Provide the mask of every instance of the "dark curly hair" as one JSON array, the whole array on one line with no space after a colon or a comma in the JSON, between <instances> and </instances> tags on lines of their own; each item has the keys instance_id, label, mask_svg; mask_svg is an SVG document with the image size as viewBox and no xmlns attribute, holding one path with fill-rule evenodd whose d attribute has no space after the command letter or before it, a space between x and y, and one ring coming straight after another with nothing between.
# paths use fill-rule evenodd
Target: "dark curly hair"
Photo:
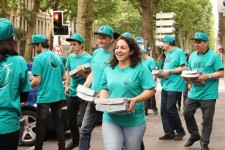
<instances>
[{"instance_id":1,"label":"dark curly hair","mask_svg":"<svg viewBox=\"0 0 225 150\"><path fill-rule=\"evenodd\" d=\"M15 43L13 39L13 37L9 39L4 41L0 41L0 53L2 56L0 59L0 61L4 61L7 57L7 55L18 55L18 53L15 48Z\"/></svg>"},{"instance_id":2,"label":"dark curly hair","mask_svg":"<svg viewBox=\"0 0 225 150\"><path fill-rule=\"evenodd\" d=\"M119 40L123 40L127 43L130 50L134 52L130 55L131 62L130 67L134 68L137 64L141 62L141 53L140 48L136 41L133 39L129 37L122 36L116 41L118 42ZM119 62L116 57L115 54L115 47L114 50L113 56L110 62L109 61L110 66L114 69L114 68Z\"/></svg>"}]
</instances>

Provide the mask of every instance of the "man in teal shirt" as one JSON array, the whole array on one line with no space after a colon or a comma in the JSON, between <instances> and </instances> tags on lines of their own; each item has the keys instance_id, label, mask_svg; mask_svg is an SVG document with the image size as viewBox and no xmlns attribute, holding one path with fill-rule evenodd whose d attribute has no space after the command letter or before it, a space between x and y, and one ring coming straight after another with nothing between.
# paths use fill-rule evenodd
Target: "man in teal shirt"
<instances>
[{"instance_id":1,"label":"man in teal shirt","mask_svg":"<svg viewBox=\"0 0 225 150\"><path fill-rule=\"evenodd\" d=\"M65 150L65 143L64 128L62 120L61 115L62 100L66 100L66 97L64 91L62 80L65 80L65 70L62 62L57 54L48 49L49 47L48 41L45 36L41 34L32 35L32 43L36 51L41 52L34 59L32 69L32 73L35 77L31 82L31 87L38 85L37 109L36 132L36 137L35 150L41 150L42 148L45 135L46 127L45 123L50 107L52 112L53 120L54 124L56 128L57 137L59 150Z\"/></svg>"},{"instance_id":2,"label":"man in teal shirt","mask_svg":"<svg viewBox=\"0 0 225 150\"><path fill-rule=\"evenodd\" d=\"M185 89L185 84L184 80L180 76L182 71L187 69L186 68L186 61L185 56L183 50L182 50L175 46L175 39L173 36L165 35L163 39L163 46L165 50L166 54L165 63L164 61L162 77L163 75L162 81L161 104L161 115L163 127L165 135L161 137L159 137L159 140L180 140L185 136L185 132L182 126L181 122L176 106L177 99L177 95Z\"/></svg>"},{"instance_id":3,"label":"man in teal shirt","mask_svg":"<svg viewBox=\"0 0 225 150\"><path fill-rule=\"evenodd\" d=\"M19 138L20 120L21 112L20 103L21 101L26 102L30 88L27 65L23 57L19 56L16 49L15 43L13 39L13 28L12 24L8 19L4 18L0 18L0 150L17 150Z\"/></svg>"},{"instance_id":4,"label":"man in teal shirt","mask_svg":"<svg viewBox=\"0 0 225 150\"><path fill-rule=\"evenodd\" d=\"M202 32L196 32L194 39L194 46L196 51L192 53L189 58L188 65L188 70L196 70L202 73L202 75L196 81L192 86L187 98L186 103L184 110L184 115L187 128L189 133L190 133L190 137L184 146L188 147L192 146L194 142L201 140L201 150L209 150L208 145L210 141L210 137L212 129L213 118L215 110L216 99L218 99L218 88L219 78L224 78L224 68L223 64L219 55L213 51L208 47L208 35ZM202 132L201 136L200 136L194 115L196 111L199 107L201 108L203 121L202 124ZM205 83L203 84L197 84L199 83Z\"/></svg>"},{"instance_id":5,"label":"man in teal shirt","mask_svg":"<svg viewBox=\"0 0 225 150\"><path fill-rule=\"evenodd\" d=\"M114 31L111 26L106 25L102 25L97 32L94 33L97 34L98 38L99 48L94 51L91 64L91 68L92 70L88 77L83 85L87 87L91 86L91 88L97 92L101 92L101 84L103 73L104 70L110 60L112 56L114 44ZM88 150L90 147L91 132L100 118L102 117L102 112L96 111L94 102L89 102L87 106L84 118L82 124L80 132L79 150Z\"/></svg>"},{"instance_id":6,"label":"man in teal shirt","mask_svg":"<svg viewBox=\"0 0 225 150\"><path fill-rule=\"evenodd\" d=\"M91 60L91 55L84 51L84 44L85 40L84 39L80 34L76 33L75 33L71 35L71 37L66 39L66 41L70 42L71 50L72 53L69 55L66 64L66 70L67 68L66 75L65 90L67 94L69 91L69 100L67 101L68 113L68 122L69 124L72 137L72 141L68 144L66 146L66 150L70 150L78 146L79 144L79 129L77 121L77 117L78 111L81 111L79 115L82 121L86 109L87 103L87 102L81 99L77 96L76 89L79 84L83 84L88 75L89 74L83 70L85 69L81 66L85 64L90 64ZM74 78L70 76L69 72L75 69L79 75L79 77L78 78Z\"/></svg>"}]
</instances>

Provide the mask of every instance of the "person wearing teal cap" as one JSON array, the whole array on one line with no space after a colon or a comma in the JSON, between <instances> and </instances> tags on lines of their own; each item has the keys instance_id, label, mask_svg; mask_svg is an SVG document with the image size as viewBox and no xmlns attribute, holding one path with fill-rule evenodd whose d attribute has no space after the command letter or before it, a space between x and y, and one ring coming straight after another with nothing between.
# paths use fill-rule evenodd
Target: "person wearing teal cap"
<instances>
[{"instance_id":1,"label":"person wearing teal cap","mask_svg":"<svg viewBox=\"0 0 225 150\"><path fill-rule=\"evenodd\" d=\"M97 32L93 33L96 34L98 38L99 48L94 51L93 54L91 64L91 68L92 70L88 77L83 85L87 87L91 85L91 89L95 90L96 92L100 92L102 88L101 87L101 83L102 77L104 70L112 56L114 45L114 41L115 41L114 37L114 33L115 33L112 27L106 25L102 25ZM102 112L96 111L95 104L92 102L88 102L88 103L84 117L80 131L80 134L79 149L84 149L86 150L90 148L90 144L91 134L93 130L93 129L98 122L99 120L102 116Z\"/></svg>"},{"instance_id":2,"label":"person wearing teal cap","mask_svg":"<svg viewBox=\"0 0 225 150\"><path fill-rule=\"evenodd\" d=\"M142 49L141 51L142 53L141 58L142 56L142 61L144 64L144 66L145 64L151 73L152 71L152 70L156 68L156 63L154 59L147 54L147 50L146 49ZM152 97L145 101L145 115L148 115L148 109L152 109L155 115L159 114L158 113L158 108L156 106L156 102L155 95L152 96Z\"/></svg>"},{"instance_id":3,"label":"person wearing teal cap","mask_svg":"<svg viewBox=\"0 0 225 150\"><path fill-rule=\"evenodd\" d=\"M58 143L59 150L65 150L65 141L64 128L61 115L61 110L63 101L66 100L66 94L65 96L62 80L65 80L65 70L62 62L57 54L48 49L49 47L47 38L44 35L38 34L36 35L32 35L32 43L36 51L40 52L34 59L32 67L32 71L31 71L35 78L31 82L31 87L34 87L38 85L37 109L36 114L37 112L36 129L36 135L35 150L40 150L42 149L45 136L46 126L45 122L50 108L52 113L54 125L55 125Z\"/></svg>"},{"instance_id":4,"label":"person wearing teal cap","mask_svg":"<svg viewBox=\"0 0 225 150\"><path fill-rule=\"evenodd\" d=\"M129 32L125 32L121 35L123 36L132 38L134 36Z\"/></svg>"},{"instance_id":5,"label":"person wearing teal cap","mask_svg":"<svg viewBox=\"0 0 225 150\"><path fill-rule=\"evenodd\" d=\"M144 111L144 101L155 94L155 86L156 84L149 70L141 61L141 54L140 49L137 43L134 39L128 37L122 36L118 39L116 44L112 60L108 63L110 64L105 68L102 79L101 85L102 89L100 93L100 98L128 98L130 102L129 103L129 107L126 114L119 114L104 112L103 116L102 131L103 136L104 148L106 150L118 149L122 150L123 148L127 150L140 150L142 141L145 131L146 125L146 121Z\"/></svg>"},{"instance_id":6,"label":"person wearing teal cap","mask_svg":"<svg viewBox=\"0 0 225 150\"><path fill-rule=\"evenodd\" d=\"M213 118L215 111L216 98L218 100L218 94L219 78L224 78L224 67L221 59L219 55L215 52L209 48L208 41L208 37L206 33L200 32L196 32L194 38L194 45L195 51L190 56L188 62L188 70L196 70L202 73L200 77L196 79L196 83L189 83L191 87L188 96L186 100L186 104L183 113L188 131L190 133L190 137L184 146L188 147L192 146L195 142L200 140L201 150L209 150L208 145L210 141L210 137L212 130ZM194 115L198 108L201 108L202 112L202 130L200 136Z\"/></svg>"},{"instance_id":7,"label":"person wearing teal cap","mask_svg":"<svg viewBox=\"0 0 225 150\"><path fill-rule=\"evenodd\" d=\"M4 18L0 18L0 149L5 150L17 150L19 139L20 123L21 111L20 102L27 102L28 94L30 90L30 82L28 74L28 70L27 65L23 57L19 56L15 47L15 43L13 39L13 25L8 19Z\"/></svg>"},{"instance_id":8,"label":"person wearing teal cap","mask_svg":"<svg viewBox=\"0 0 225 150\"><path fill-rule=\"evenodd\" d=\"M186 134L183 127L176 107L177 97L185 88L185 83L183 79L181 77L181 72L186 69L186 64L187 64L183 50L175 46L175 39L173 36L165 35L163 39L163 47L165 50L166 56L163 67L163 71L161 80L162 84L161 99L161 116L163 127L163 128L165 135L159 137L159 140L181 140Z\"/></svg>"},{"instance_id":9,"label":"person wearing teal cap","mask_svg":"<svg viewBox=\"0 0 225 150\"><path fill-rule=\"evenodd\" d=\"M70 150L78 146L79 144L79 133L78 121L77 115L79 110L80 114L81 122L84 115L86 109L87 103L87 102L81 99L77 96L76 89L79 84L81 84L82 85L85 81L88 75L88 73L83 69L82 65L91 63L91 55L84 51L84 44L85 40L84 39L80 34L76 33L75 33L71 35L71 37L66 39L66 41L70 42L71 52L72 52L68 57L66 64L66 77L65 88L65 92L69 94L69 99L67 102L68 113L67 118L68 116L68 121L72 137L72 141L67 144L66 146L66 150ZM69 73L70 71L74 70L75 68L76 70L81 77L82 78L72 78Z\"/></svg>"}]
</instances>

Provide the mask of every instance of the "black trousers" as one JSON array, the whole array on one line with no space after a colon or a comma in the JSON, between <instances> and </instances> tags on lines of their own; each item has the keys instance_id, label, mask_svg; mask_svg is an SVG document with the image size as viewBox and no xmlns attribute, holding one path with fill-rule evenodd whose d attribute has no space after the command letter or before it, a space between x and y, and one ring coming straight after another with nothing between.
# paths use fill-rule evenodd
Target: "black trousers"
<instances>
[{"instance_id":1,"label":"black trousers","mask_svg":"<svg viewBox=\"0 0 225 150\"><path fill-rule=\"evenodd\" d=\"M4 134L0 134L0 150L17 150L19 138L19 130L11 133Z\"/></svg>"}]
</instances>

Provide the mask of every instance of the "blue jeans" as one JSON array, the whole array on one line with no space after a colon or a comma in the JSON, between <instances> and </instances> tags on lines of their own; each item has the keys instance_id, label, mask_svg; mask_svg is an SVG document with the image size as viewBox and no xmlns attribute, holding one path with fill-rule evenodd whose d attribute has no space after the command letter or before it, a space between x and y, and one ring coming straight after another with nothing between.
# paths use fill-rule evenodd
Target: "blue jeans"
<instances>
[{"instance_id":1,"label":"blue jeans","mask_svg":"<svg viewBox=\"0 0 225 150\"><path fill-rule=\"evenodd\" d=\"M179 92L169 91L165 91L167 90L162 89L161 96L161 115L163 127L165 134L166 135L170 135L168 136L174 137L175 135L175 130L176 132L176 133L180 133L184 132L184 130L182 126L181 121L177 110L176 103L177 99L177 94L179 94Z\"/></svg>"},{"instance_id":2,"label":"blue jeans","mask_svg":"<svg viewBox=\"0 0 225 150\"><path fill-rule=\"evenodd\" d=\"M77 116L79 109L80 111L80 115L83 116L85 112L87 106L87 102L82 100L78 97L70 97L68 101L67 102L68 114L67 118L68 116L68 122L69 124L72 137L72 140L74 144L79 144L79 136L80 136L79 132L79 128L77 122Z\"/></svg>"},{"instance_id":3,"label":"blue jeans","mask_svg":"<svg viewBox=\"0 0 225 150\"><path fill-rule=\"evenodd\" d=\"M213 116L214 116L216 100L215 99L209 100L195 100L188 98L187 97L186 104L183 114L185 119L186 125L191 137L189 138L193 138L200 137L200 135L198 129L198 128L194 115L197 109L200 107L202 112L203 117L202 130L201 144L208 144L210 141L210 137L212 129L213 120Z\"/></svg>"},{"instance_id":4,"label":"blue jeans","mask_svg":"<svg viewBox=\"0 0 225 150\"><path fill-rule=\"evenodd\" d=\"M53 118L53 123L56 129L56 131L58 143L59 150L64 150L65 148L65 139L64 128L61 116L62 101L57 101L59 102L47 103L38 103L37 106L37 110L36 131L36 137L35 150L42 150L43 143L45 135L46 129L46 119L49 112L49 108L50 106L51 110Z\"/></svg>"},{"instance_id":5,"label":"blue jeans","mask_svg":"<svg viewBox=\"0 0 225 150\"><path fill-rule=\"evenodd\" d=\"M86 110L82 124L80 131L79 149L80 150L88 150L90 147L91 131L92 133L93 129L101 118L102 116L102 112L96 111L95 106L96 105L92 102L89 102L87 106Z\"/></svg>"},{"instance_id":6,"label":"blue jeans","mask_svg":"<svg viewBox=\"0 0 225 150\"><path fill-rule=\"evenodd\" d=\"M107 150L123 150L121 149L128 150L140 150L142 141L145 131L146 127L146 123L143 123L142 125L134 127L127 127L119 126L113 123L107 122L103 122L102 126L102 130L104 145L104 149Z\"/></svg>"}]
</instances>

